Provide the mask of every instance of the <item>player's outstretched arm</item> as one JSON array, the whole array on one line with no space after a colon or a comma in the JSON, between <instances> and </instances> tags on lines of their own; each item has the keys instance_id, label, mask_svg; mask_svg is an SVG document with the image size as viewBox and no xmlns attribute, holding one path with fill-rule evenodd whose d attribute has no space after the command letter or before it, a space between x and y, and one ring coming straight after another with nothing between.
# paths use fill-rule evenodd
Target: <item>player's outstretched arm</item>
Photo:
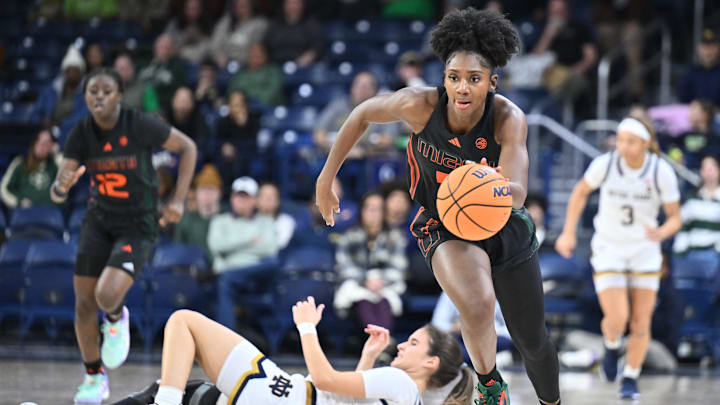
<instances>
[{"instance_id":1,"label":"player's outstretched arm","mask_svg":"<svg viewBox=\"0 0 720 405\"><path fill-rule=\"evenodd\" d=\"M339 208L339 201L331 189L331 185L341 166L351 149L363 135L371 123L384 123L404 121L416 132L422 130L434 106L428 101L432 94L438 94L434 88L405 88L392 93L379 95L369 99L355 107L342 126L334 143L322 171L318 177L316 187L316 202L324 219L328 225L334 225L333 213L338 212Z\"/></svg>"},{"instance_id":2,"label":"player's outstretched arm","mask_svg":"<svg viewBox=\"0 0 720 405\"><path fill-rule=\"evenodd\" d=\"M324 303L316 306L313 296L304 301L300 301L292 307L293 319L301 334L301 341L305 362L314 385L321 390L358 398L365 398L365 391L362 374L358 372L342 372L335 370L327 359L320 345L315 328L321 319L324 308Z\"/></svg>"},{"instance_id":3,"label":"player's outstretched arm","mask_svg":"<svg viewBox=\"0 0 720 405\"><path fill-rule=\"evenodd\" d=\"M85 166L80 164L77 160L67 158L63 158L54 182L50 189L50 195L53 202L58 203L62 203L66 200L69 191L77 182L80 177L84 174L86 170Z\"/></svg>"},{"instance_id":4,"label":"player's outstretched arm","mask_svg":"<svg viewBox=\"0 0 720 405\"><path fill-rule=\"evenodd\" d=\"M588 196L593 190L585 179L581 179L576 185L572 192L567 206L565 223L562 232L556 241L555 246L556 251L561 255L566 258L570 257L576 245L576 234L577 224L582 213L586 205Z\"/></svg>"},{"instance_id":5,"label":"player's outstretched arm","mask_svg":"<svg viewBox=\"0 0 720 405\"><path fill-rule=\"evenodd\" d=\"M161 221L161 226L168 222L178 222L183 215L185 199L190 187L195 168L197 155L197 148L193 140L183 133L172 127L169 137L162 147L176 153L180 154L179 172L174 194L171 200L165 207Z\"/></svg>"}]
</instances>

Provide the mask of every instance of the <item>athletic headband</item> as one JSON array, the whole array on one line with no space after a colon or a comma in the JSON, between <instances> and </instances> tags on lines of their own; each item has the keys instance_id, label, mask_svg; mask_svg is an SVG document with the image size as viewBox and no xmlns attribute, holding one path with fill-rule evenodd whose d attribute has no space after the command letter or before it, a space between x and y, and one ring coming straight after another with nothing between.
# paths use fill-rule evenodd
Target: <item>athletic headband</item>
<instances>
[{"instance_id":1,"label":"athletic headband","mask_svg":"<svg viewBox=\"0 0 720 405\"><path fill-rule=\"evenodd\" d=\"M626 118L622 120L617 129L617 132L624 131L630 132L648 142L651 139L651 135L645 125L638 120L634 118Z\"/></svg>"}]
</instances>

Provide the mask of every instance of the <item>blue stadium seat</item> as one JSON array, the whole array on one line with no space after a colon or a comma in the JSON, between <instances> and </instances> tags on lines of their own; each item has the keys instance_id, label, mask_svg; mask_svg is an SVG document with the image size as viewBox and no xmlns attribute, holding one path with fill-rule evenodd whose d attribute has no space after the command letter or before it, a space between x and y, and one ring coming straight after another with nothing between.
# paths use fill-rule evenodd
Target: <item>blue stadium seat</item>
<instances>
[{"instance_id":1,"label":"blue stadium seat","mask_svg":"<svg viewBox=\"0 0 720 405\"><path fill-rule=\"evenodd\" d=\"M306 275L318 272L334 272L335 260L335 256L332 250L320 247L306 246L290 249L284 253L284 263L281 268L281 272L287 276L297 276Z\"/></svg>"},{"instance_id":2,"label":"blue stadium seat","mask_svg":"<svg viewBox=\"0 0 720 405\"><path fill-rule=\"evenodd\" d=\"M82 225L82 221L86 211L86 207L79 207L73 210L68 221L68 230L70 234L79 234Z\"/></svg>"},{"instance_id":3,"label":"blue stadium seat","mask_svg":"<svg viewBox=\"0 0 720 405\"><path fill-rule=\"evenodd\" d=\"M345 86L331 85L319 86L306 83L301 83L300 85L293 89L291 103L298 107L312 106L317 108L319 113L332 101L338 98L342 98L346 97L347 91L345 90Z\"/></svg>"},{"instance_id":4,"label":"blue stadium seat","mask_svg":"<svg viewBox=\"0 0 720 405\"><path fill-rule=\"evenodd\" d=\"M673 283L679 296L679 301L682 306L683 322L680 328L680 336L705 343L707 353L714 351L715 358L720 360L720 345L716 344L720 336L720 311L717 304L718 295L707 280L701 278L697 279L689 278L674 278Z\"/></svg>"},{"instance_id":5,"label":"blue stadium seat","mask_svg":"<svg viewBox=\"0 0 720 405\"><path fill-rule=\"evenodd\" d=\"M297 301L305 299L309 296L313 296L317 304L324 303L326 307L323 322L319 325L331 333L340 332L335 328L328 328L332 323L331 317L326 316L332 307L335 286L333 281L325 277L285 277L277 280L276 288L272 303L269 307L271 312L259 318L259 322L264 333L268 340L270 353L274 354L286 333L292 328L293 322L291 308Z\"/></svg>"},{"instance_id":6,"label":"blue stadium seat","mask_svg":"<svg viewBox=\"0 0 720 405\"><path fill-rule=\"evenodd\" d=\"M5 316L12 316L21 319L22 315L24 299L24 284L23 265L30 246L33 242L33 240L17 239L6 242L0 249L0 324Z\"/></svg>"},{"instance_id":7,"label":"blue stadium seat","mask_svg":"<svg viewBox=\"0 0 720 405\"><path fill-rule=\"evenodd\" d=\"M311 131L314 127L318 113L317 109L311 106L297 107L288 107L281 106L274 108L272 115L263 115L261 119L262 127L277 131L285 131L289 130L298 131Z\"/></svg>"},{"instance_id":8,"label":"blue stadium seat","mask_svg":"<svg viewBox=\"0 0 720 405\"><path fill-rule=\"evenodd\" d=\"M74 317L74 308L75 300L73 286L74 265L76 253L72 246L58 241L37 241L30 246L24 265L26 299L25 314L20 333L22 341L34 321L40 319L45 320L45 328L49 336L53 339L57 337L59 330L59 321L72 321Z\"/></svg>"},{"instance_id":9,"label":"blue stadium seat","mask_svg":"<svg viewBox=\"0 0 720 405\"><path fill-rule=\"evenodd\" d=\"M5 216L3 211L0 207L0 230L4 230L6 227L7 226Z\"/></svg>"},{"instance_id":10,"label":"blue stadium seat","mask_svg":"<svg viewBox=\"0 0 720 405\"><path fill-rule=\"evenodd\" d=\"M584 273L585 267L574 259L566 259L554 253L543 253L539 258L540 266L545 292L544 300L545 306L545 312L549 315L554 315L555 319L549 320L554 326L558 327L561 337L568 324L568 316L582 313L581 297L586 281Z\"/></svg>"},{"instance_id":11,"label":"blue stadium seat","mask_svg":"<svg viewBox=\"0 0 720 405\"><path fill-rule=\"evenodd\" d=\"M156 247L150 267L147 272L151 295L145 339L145 344L151 344L155 335L175 310L184 308L198 310L204 313L205 297L209 287L198 282L195 277L200 272L207 271L209 267L203 250L199 247L170 243Z\"/></svg>"},{"instance_id":12,"label":"blue stadium seat","mask_svg":"<svg viewBox=\"0 0 720 405\"><path fill-rule=\"evenodd\" d=\"M6 101L0 107L0 123L6 123L21 124L28 123L33 109L33 104L19 104Z\"/></svg>"},{"instance_id":13,"label":"blue stadium seat","mask_svg":"<svg viewBox=\"0 0 720 405\"><path fill-rule=\"evenodd\" d=\"M322 85L325 81L328 68L327 64L323 62L318 62L304 68L300 68L293 62L286 62L283 66L283 71L285 74L285 85L288 86L295 87L305 83L310 83L316 85Z\"/></svg>"},{"instance_id":14,"label":"blue stadium seat","mask_svg":"<svg viewBox=\"0 0 720 405\"><path fill-rule=\"evenodd\" d=\"M27 208L19 208L14 210L11 217L9 227L9 236L12 238L22 237L23 238L51 238L62 239L64 232L65 225L62 213L59 208L52 206L42 206L38 205Z\"/></svg>"}]
</instances>

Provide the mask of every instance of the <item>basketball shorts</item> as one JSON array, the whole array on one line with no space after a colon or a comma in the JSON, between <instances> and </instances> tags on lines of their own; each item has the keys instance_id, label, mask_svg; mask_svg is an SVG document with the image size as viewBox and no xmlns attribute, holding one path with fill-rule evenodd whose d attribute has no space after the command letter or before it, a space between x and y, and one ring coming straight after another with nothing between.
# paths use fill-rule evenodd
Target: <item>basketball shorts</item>
<instances>
[{"instance_id":1,"label":"basketball shorts","mask_svg":"<svg viewBox=\"0 0 720 405\"><path fill-rule=\"evenodd\" d=\"M248 340L244 340L235 346L223 365L219 374L216 386L229 399L227 404L244 405L271 405L275 404L292 405L315 405L317 393L313 384L303 376L299 374L290 375L265 356L253 345Z\"/></svg>"},{"instance_id":2,"label":"basketball shorts","mask_svg":"<svg viewBox=\"0 0 720 405\"><path fill-rule=\"evenodd\" d=\"M498 233L487 239L480 241L468 241L454 235L443 226L436 217L429 214L422 206L410 227L413 234L429 268L432 270L432 256L439 245L446 241L453 240L462 240L482 248L489 255L492 273L501 271L508 267L514 266L527 261L538 251L538 244L535 234L535 226L526 208L518 209L513 209L507 223Z\"/></svg>"},{"instance_id":3,"label":"basketball shorts","mask_svg":"<svg viewBox=\"0 0 720 405\"><path fill-rule=\"evenodd\" d=\"M79 237L75 274L81 276L100 277L105 267L109 266L123 270L134 278L140 273L148 259L156 237L156 215L150 214L134 217L123 217L119 219L113 214L90 208L83 219Z\"/></svg>"},{"instance_id":4,"label":"basketball shorts","mask_svg":"<svg viewBox=\"0 0 720 405\"><path fill-rule=\"evenodd\" d=\"M605 237L594 234L591 243L591 262L594 272L593 277L596 291L599 292L609 288L637 288L648 289L657 291L659 287L662 262L661 244L647 240L630 243L612 241Z\"/></svg>"}]
</instances>

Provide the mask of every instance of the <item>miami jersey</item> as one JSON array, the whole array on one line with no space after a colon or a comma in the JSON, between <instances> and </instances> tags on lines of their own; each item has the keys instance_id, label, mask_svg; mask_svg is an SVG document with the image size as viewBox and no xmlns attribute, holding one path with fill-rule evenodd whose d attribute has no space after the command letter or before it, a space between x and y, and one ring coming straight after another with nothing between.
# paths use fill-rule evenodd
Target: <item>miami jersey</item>
<instances>
[{"instance_id":1,"label":"miami jersey","mask_svg":"<svg viewBox=\"0 0 720 405\"><path fill-rule=\"evenodd\" d=\"M453 134L447 127L447 109L448 97L444 87L438 87L439 98L436 106L423 130L416 134L412 134L407 147L410 192L412 199L422 205L430 217L437 218L436 198L439 185L451 171L463 165L469 160L479 163L485 157L489 165L494 167L498 165L501 146L495 142L493 113L494 93L487 94L483 116L469 133L462 135Z\"/></svg>"},{"instance_id":2,"label":"miami jersey","mask_svg":"<svg viewBox=\"0 0 720 405\"><path fill-rule=\"evenodd\" d=\"M646 241L646 227L657 227L659 210L662 204L676 202L680 199L677 177L670 164L654 154L647 153L642 167L638 169L631 169L617 151L596 157L585 171L584 180L593 189L601 188L598 212L594 219L595 234L606 240L620 243Z\"/></svg>"}]
</instances>

